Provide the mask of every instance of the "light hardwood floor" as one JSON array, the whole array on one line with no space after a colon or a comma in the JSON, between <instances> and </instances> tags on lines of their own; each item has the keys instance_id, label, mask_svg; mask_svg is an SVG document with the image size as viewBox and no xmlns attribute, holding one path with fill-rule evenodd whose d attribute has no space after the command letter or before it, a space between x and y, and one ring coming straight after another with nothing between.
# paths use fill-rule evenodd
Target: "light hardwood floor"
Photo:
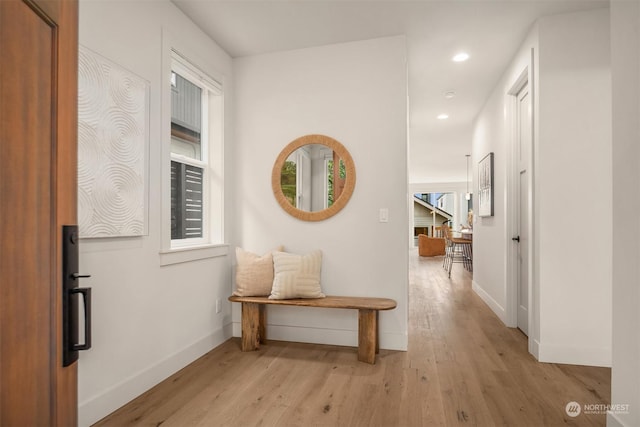
<instances>
[{"instance_id":1,"label":"light hardwood floor","mask_svg":"<svg viewBox=\"0 0 640 427\"><path fill-rule=\"evenodd\" d=\"M241 353L239 339L235 338L220 346L100 422L98 426L408 426L605 426L605 414L568 416L564 410L568 402L575 401L581 404L606 404L610 402L610 369L539 363L528 353L526 337L518 330L506 328L471 289L471 275L456 263L450 280L442 268L442 258L421 258L411 251L410 286L409 347L407 352L382 350L375 365L357 362L356 348L271 341L256 352Z\"/></svg>"}]
</instances>

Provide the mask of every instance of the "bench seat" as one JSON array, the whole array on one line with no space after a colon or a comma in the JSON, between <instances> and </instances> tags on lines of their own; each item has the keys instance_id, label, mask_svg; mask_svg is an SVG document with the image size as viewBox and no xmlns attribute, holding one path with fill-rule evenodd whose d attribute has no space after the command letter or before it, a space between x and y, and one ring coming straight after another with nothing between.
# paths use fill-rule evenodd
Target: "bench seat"
<instances>
[{"instance_id":1,"label":"bench seat","mask_svg":"<svg viewBox=\"0 0 640 427\"><path fill-rule=\"evenodd\" d=\"M260 344L266 342L266 317L264 308L266 304L343 309L357 309L359 313L358 318L358 360L371 364L375 364L375 354L379 352L378 331L378 310L393 310L397 304L395 300L384 298L332 296L315 299L294 299L276 300L265 297L246 297L230 296L229 301L242 303L242 351L251 351L259 349Z\"/></svg>"}]
</instances>

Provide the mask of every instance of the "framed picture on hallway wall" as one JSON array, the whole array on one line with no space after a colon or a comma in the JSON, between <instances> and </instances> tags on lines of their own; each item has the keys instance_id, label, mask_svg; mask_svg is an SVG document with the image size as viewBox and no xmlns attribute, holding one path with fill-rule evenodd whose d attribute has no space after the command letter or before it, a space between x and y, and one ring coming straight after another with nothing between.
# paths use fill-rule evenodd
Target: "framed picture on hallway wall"
<instances>
[{"instance_id":1,"label":"framed picture on hallway wall","mask_svg":"<svg viewBox=\"0 0 640 427\"><path fill-rule=\"evenodd\" d=\"M487 217L494 216L493 178L494 160L493 162L494 153L492 151L479 162L478 173L478 192L479 196L478 201L479 204L478 209L478 215L481 217Z\"/></svg>"}]
</instances>

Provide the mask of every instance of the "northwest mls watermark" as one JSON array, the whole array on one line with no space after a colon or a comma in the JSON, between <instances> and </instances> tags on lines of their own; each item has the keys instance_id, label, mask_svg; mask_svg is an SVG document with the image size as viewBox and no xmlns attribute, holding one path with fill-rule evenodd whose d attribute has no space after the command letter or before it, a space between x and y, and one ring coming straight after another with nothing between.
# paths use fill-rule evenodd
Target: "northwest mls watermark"
<instances>
[{"instance_id":1,"label":"northwest mls watermark","mask_svg":"<svg viewBox=\"0 0 640 427\"><path fill-rule=\"evenodd\" d=\"M602 415L608 412L615 414L629 414L629 404L603 404L599 403L593 404L581 404L574 401L566 403L565 410L566 414L571 417L577 417L581 414L590 415Z\"/></svg>"}]
</instances>

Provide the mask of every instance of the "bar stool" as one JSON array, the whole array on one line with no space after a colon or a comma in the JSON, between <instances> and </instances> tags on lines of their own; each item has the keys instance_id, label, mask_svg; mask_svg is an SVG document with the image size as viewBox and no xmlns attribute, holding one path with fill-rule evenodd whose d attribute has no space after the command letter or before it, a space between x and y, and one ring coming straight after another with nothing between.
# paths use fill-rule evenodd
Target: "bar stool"
<instances>
[{"instance_id":1,"label":"bar stool","mask_svg":"<svg viewBox=\"0 0 640 427\"><path fill-rule=\"evenodd\" d=\"M451 231L448 226L443 225L442 228L445 239L445 255L443 263L443 268L448 271L448 275L450 278L453 263L463 263L464 267L469 271L473 271L472 260L472 241L465 239L453 237Z\"/></svg>"}]
</instances>

